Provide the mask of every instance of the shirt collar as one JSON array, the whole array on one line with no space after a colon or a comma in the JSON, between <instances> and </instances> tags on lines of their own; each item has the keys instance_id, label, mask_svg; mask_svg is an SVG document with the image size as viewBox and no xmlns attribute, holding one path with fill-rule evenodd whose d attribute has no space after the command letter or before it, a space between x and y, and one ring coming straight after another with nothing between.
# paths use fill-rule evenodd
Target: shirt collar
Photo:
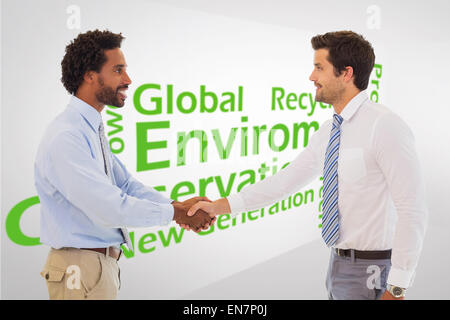
<instances>
[{"instance_id":1,"label":"shirt collar","mask_svg":"<svg viewBox=\"0 0 450 320\"><path fill-rule=\"evenodd\" d=\"M73 95L72 95L70 100L69 105L77 110L89 124L96 133L98 133L98 131L101 121L102 123L102 118L100 113L93 107L87 103L77 97Z\"/></svg>"},{"instance_id":2,"label":"shirt collar","mask_svg":"<svg viewBox=\"0 0 450 320\"><path fill-rule=\"evenodd\" d=\"M345 121L349 121L357 111L362 104L368 99L367 91L363 90L350 100L349 102L344 108L340 114Z\"/></svg>"}]
</instances>

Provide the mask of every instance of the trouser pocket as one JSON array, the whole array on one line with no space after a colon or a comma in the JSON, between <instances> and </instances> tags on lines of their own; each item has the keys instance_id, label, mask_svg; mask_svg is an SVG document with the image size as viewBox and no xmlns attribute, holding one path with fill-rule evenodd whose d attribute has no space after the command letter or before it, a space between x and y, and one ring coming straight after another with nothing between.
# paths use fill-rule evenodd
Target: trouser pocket
<instances>
[{"instance_id":1,"label":"trouser pocket","mask_svg":"<svg viewBox=\"0 0 450 320\"><path fill-rule=\"evenodd\" d=\"M49 294L49 298L52 300L58 299L64 299L64 295L63 280L65 273L65 271L60 271L62 270L44 268L41 272L41 276L45 279L47 286Z\"/></svg>"},{"instance_id":2,"label":"trouser pocket","mask_svg":"<svg viewBox=\"0 0 450 320\"><path fill-rule=\"evenodd\" d=\"M118 278L118 266L116 261L99 253L92 251L69 248L66 249L52 249L49 254L47 261L41 273L42 277L46 280L50 299L115 299L121 282Z\"/></svg>"}]
</instances>

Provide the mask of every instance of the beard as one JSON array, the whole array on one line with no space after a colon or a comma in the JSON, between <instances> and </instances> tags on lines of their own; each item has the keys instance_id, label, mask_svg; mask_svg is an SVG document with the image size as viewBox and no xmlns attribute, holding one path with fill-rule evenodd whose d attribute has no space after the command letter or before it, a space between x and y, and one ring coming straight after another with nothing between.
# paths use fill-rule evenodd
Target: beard
<instances>
[{"instance_id":1,"label":"beard","mask_svg":"<svg viewBox=\"0 0 450 320\"><path fill-rule=\"evenodd\" d=\"M316 95L315 99L317 102L321 102L333 105L337 102L341 100L343 95L344 95L345 89L344 87L340 85L335 86L337 85L331 86L330 85L326 88L322 86L319 91Z\"/></svg>"},{"instance_id":2,"label":"beard","mask_svg":"<svg viewBox=\"0 0 450 320\"><path fill-rule=\"evenodd\" d=\"M106 105L114 106L115 107L119 107L119 108L124 106L124 100L119 98L118 95L118 91L121 89L129 87L127 86L120 86L115 89L115 91L112 87L108 86L105 86L102 78L99 78L98 81L100 88L95 94L96 97L98 101Z\"/></svg>"}]
</instances>

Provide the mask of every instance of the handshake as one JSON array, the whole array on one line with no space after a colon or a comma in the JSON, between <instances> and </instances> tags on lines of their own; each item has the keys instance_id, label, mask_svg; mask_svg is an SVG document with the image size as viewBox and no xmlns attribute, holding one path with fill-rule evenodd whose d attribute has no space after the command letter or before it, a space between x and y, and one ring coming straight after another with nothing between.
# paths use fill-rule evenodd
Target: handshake
<instances>
[{"instance_id":1,"label":"handshake","mask_svg":"<svg viewBox=\"0 0 450 320\"><path fill-rule=\"evenodd\" d=\"M223 198L216 201L212 202L206 197L195 197L182 202L173 201L172 204L174 208L174 215L173 220L183 228L187 230L192 230L199 233L202 230L207 230L216 220L216 215L228 213L231 211L227 199Z\"/></svg>"},{"instance_id":2,"label":"handshake","mask_svg":"<svg viewBox=\"0 0 450 320\"><path fill-rule=\"evenodd\" d=\"M211 225L215 222L216 218L211 216L203 210L198 210L195 215L190 216L187 214L189 210L194 205L200 201L210 202L209 198L203 197L195 197L182 202L178 202L176 201L172 202L174 209L174 215L173 220L182 227L188 230L192 230L196 232L200 232L202 230L206 230Z\"/></svg>"}]
</instances>

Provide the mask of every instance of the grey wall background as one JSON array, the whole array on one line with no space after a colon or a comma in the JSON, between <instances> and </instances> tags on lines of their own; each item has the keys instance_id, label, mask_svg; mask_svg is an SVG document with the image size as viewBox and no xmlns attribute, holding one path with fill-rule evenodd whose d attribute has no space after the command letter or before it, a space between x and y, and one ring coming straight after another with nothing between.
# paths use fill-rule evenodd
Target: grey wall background
<instances>
[{"instance_id":1,"label":"grey wall background","mask_svg":"<svg viewBox=\"0 0 450 320\"><path fill-rule=\"evenodd\" d=\"M448 287L450 283L449 267L450 256L448 252L450 219L450 205L447 201L450 157L450 138L447 121L450 117L448 94L450 88L448 54L450 50L450 22L447 17L450 10L450 1L326 1L317 2L278 0L268 1L203 1L132 1L127 4L137 8L147 8L148 3L185 11L183 24L198 24L207 29L214 20L231 19L244 23L251 23L279 30L320 33L332 30L351 29L364 34L374 45L377 56L382 58L383 66L382 102L399 113L413 129L426 181L428 206L430 213L429 226L414 285L408 292L409 299L449 299ZM47 299L47 294L44 282L30 275L33 265L43 264L48 249L44 246L30 248L13 245L5 235L4 223L6 215L14 204L26 197L35 195L30 155L35 153L42 133L26 130L39 122L39 127L45 127L67 100L67 95L59 84L59 64L67 41L75 37L79 30L68 30L66 8L74 3L82 8L82 28L105 27L105 21L113 21L118 28L131 25L136 31L135 37L145 35L140 27L145 21L136 20L131 11L123 10L122 1L20 1L4 0L1 4L1 94L1 205L2 215L1 238L1 297L8 299ZM326 299L324 284L329 252L317 237L308 243L228 276L181 294L174 292L150 298L202 299ZM375 4L380 10L380 29L370 29L367 25L368 15L367 8ZM133 287L120 294L121 299L145 298L138 287ZM122 279L124 283L138 284L128 266L123 265ZM290 70L298 79L307 79L310 70ZM223 261L232 265L238 263L233 255ZM204 20L189 20L189 15L205 17ZM37 221L25 219L23 229Z\"/></svg>"}]
</instances>

